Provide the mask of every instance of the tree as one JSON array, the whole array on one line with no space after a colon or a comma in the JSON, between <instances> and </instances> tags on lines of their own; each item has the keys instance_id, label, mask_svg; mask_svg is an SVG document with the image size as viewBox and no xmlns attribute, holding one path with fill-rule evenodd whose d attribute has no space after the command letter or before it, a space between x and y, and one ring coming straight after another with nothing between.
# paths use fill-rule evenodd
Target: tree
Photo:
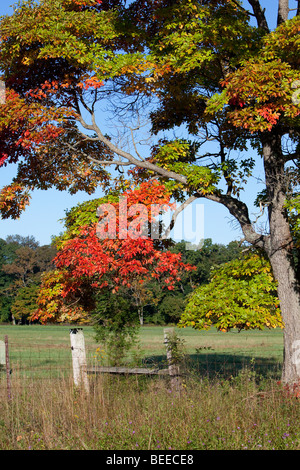
<instances>
[{"instance_id":1,"label":"tree","mask_svg":"<svg viewBox=\"0 0 300 470\"><path fill-rule=\"evenodd\" d=\"M182 262L180 253L173 253L165 247L169 242L150 237L157 216L160 212L173 205L170 201L170 195L160 183L154 181L141 183L136 189L129 188L118 196L116 194L80 204L67 213L65 223L67 230L57 241L58 251L55 260L57 270L48 274L44 278L38 301L39 308L32 317L33 320L47 321L84 320L96 310L101 311L96 299L98 295L113 295L120 292L120 296L131 299L131 303L137 312L141 325L143 321L143 307L151 294L146 284L155 281L170 291L185 271L194 270L193 266ZM126 200L126 207L122 204Z\"/></svg>"},{"instance_id":2,"label":"tree","mask_svg":"<svg viewBox=\"0 0 300 470\"><path fill-rule=\"evenodd\" d=\"M37 307L37 294L41 280L41 273L48 271L53 267L52 260L56 252L54 246L40 246L33 236L24 237L17 235L12 235L7 237L5 241L1 239L0 247L1 262L0 277L1 309L1 316L3 320L8 321L12 318L13 322L17 321L22 323L27 321L29 317Z\"/></svg>"},{"instance_id":3,"label":"tree","mask_svg":"<svg viewBox=\"0 0 300 470\"><path fill-rule=\"evenodd\" d=\"M15 322L22 324L26 323L31 316L37 308L37 298L40 285L36 284L31 284L21 288L18 290L13 303L11 306L11 310L12 316Z\"/></svg>"},{"instance_id":4,"label":"tree","mask_svg":"<svg viewBox=\"0 0 300 470\"><path fill-rule=\"evenodd\" d=\"M179 323L180 326L192 326L196 329L208 329L214 325L218 330L226 332L233 328L241 330L283 327L282 319L277 296L277 286L273 276L269 262L257 253L248 253L247 255L224 264L214 269L211 274L210 283L199 287L190 295L185 311Z\"/></svg>"},{"instance_id":5,"label":"tree","mask_svg":"<svg viewBox=\"0 0 300 470\"><path fill-rule=\"evenodd\" d=\"M156 177L166 184L176 198L188 204L202 197L225 206L240 226L247 242L266 253L278 285L278 294L284 325L284 353L283 382L296 383L300 378L300 371L294 354L300 337L300 289L293 258L293 234L290 227L287 204L294 201L299 183L299 124L298 81L300 77L298 56L299 4L293 18L289 19L289 0L278 0L277 29L271 31L259 0L248 0L246 7L238 0L170 1L136 0L127 7L120 2L56 0L52 2L42 1L37 4L26 2L11 17L2 19L0 58L3 76L7 86L7 104L0 109L2 163L15 162L23 156L17 178L1 192L0 208L4 217L17 215L28 201L28 191L32 186L46 188L50 185L75 191L80 186L90 191L99 183L108 184L107 165L113 165L120 170L131 166L133 181ZM151 117L153 137L157 135L157 143L148 155L142 154L136 138L136 127L131 125L130 133L134 138L131 148L123 147L103 130L96 113L97 105L106 104L102 99L113 95L118 111L137 110L140 103L144 105L143 114ZM254 151L263 162L265 191L259 194L258 203L267 213L268 229L262 233L251 219L248 205L241 199L246 182L253 173L255 165ZM182 127L186 128L189 137L170 140L167 131ZM250 18L257 22L254 27L250 22Z\"/></svg>"},{"instance_id":6,"label":"tree","mask_svg":"<svg viewBox=\"0 0 300 470\"><path fill-rule=\"evenodd\" d=\"M243 248L238 242L230 242L227 246L220 244L213 243L211 239L205 239L202 245L196 249L190 249L185 241L175 243L170 246L170 251L176 253L180 253L182 261L195 267L193 271L188 271L182 274L181 279L174 287L174 291L161 291L155 282L148 286L153 297L144 308L145 321L162 324L173 323L178 323L185 309L188 297L194 289L209 282L212 267L214 267L233 259L238 258Z\"/></svg>"},{"instance_id":7,"label":"tree","mask_svg":"<svg viewBox=\"0 0 300 470\"><path fill-rule=\"evenodd\" d=\"M15 280L14 276L10 274L5 273L2 269L3 264L5 264L10 260L14 259L14 250L11 245L4 240L0 238L0 307L1 311L0 320L6 322L10 321L10 311L12 300L12 296L10 295L10 291L9 287Z\"/></svg>"},{"instance_id":8,"label":"tree","mask_svg":"<svg viewBox=\"0 0 300 470\"><path fill-rule=\"evenodd\" d=\"M13 274L17 278L16 282L16 286L26 287L31 281L31 277L37 265L36 255L35 250L27 246L22 246L15 251L16 259L11 263L3 265L2 269L8 274Z\"/></svg>"}]
</instances>

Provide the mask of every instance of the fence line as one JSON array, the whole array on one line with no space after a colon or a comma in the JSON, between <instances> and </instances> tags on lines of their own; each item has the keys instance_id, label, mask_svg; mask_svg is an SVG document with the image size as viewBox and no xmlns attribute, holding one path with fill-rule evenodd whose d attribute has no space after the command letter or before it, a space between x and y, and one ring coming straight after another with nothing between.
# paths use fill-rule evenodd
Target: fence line
<instances>
[{"instance_id":1,"label":"fence line","mask_svg":"<svg viewBox=\"0 0 300 470\"><path fill-rule=\"evenodd\" d=\"M70 339L69 330L63 330L67 332L58 339L48 334L39 342L26 342L26 336L12 339L7 334L7 349L5 349L5 341L0 341L0 389L4 390L7 395L12 394L11 389L19 378L24 379L24 386L29 385L31 378L33 386L37 380L62 378L73 379L72 347ZM245 366L252 366L250 353L247 357L247 351L238 351L236 355L231 351L227 353L210 350L204 346L202 350L193 355L187 355L188 364L180 371L181 376L192 375L196 378L211 377L228 377L236 375ZM155 356L152 364L148 363L137 368L133 366L126 368L108 370L95 355L97 346L95 342L91 342L88 335L85 342L86 364L86 372L90 377L89 382L98 379L94 376L99 373L108 374L138 375L145 374L164 380L168 379L176 389L176 382L180 382L180 378L173 363L166 363L166 356L168 360L167 344L165 343L165 355ZM281 358L277 360L270 347L270 356L255 360L254 369L273 376L280 377L281 369ZM165 339L165 335L162 339L162 346ZM172 377L172 369L174 374Z\"/></svg>"},{"instance_id":2,"label":"fence line","mask_svg":"<svg viewBox=\"0 0 300 470\"><path fill-rule=\"evenodd\" d=\"M171 380L171 388L174 390L179 391L181 386L180 367L173 356L173 351L170 340L170 335L174 334L174 329L164 329L164 342L166 346L168 366L168 369L158 370L159 369L119 367L99 367L87 368L85 345L84 337L82 328L70 329L70 334L72 355L73 373L74 383L76 387L83 387L86 392L89 393L88 373L98 374L99 373L134 375L168 375Z\"/></svg>"}]
</instances>

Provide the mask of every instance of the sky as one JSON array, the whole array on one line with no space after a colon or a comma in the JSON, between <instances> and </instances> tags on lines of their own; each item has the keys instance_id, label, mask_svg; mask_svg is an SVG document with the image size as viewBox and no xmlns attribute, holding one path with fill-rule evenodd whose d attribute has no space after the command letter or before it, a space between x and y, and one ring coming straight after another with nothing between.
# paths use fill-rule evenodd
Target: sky
<instances>
[{"instance_id":1,"label":"sky","mask_svg":"<svg viewBox=\"0 0 300 470\"><path fill-rule=\"evenodd\" d=\"M46 191L37 190L32 193L31 201L18 220L0 220L0 238L4 239L9 235L17 234L22 236L33 235L42 245L51 243L51 237L62 232L64 228L61 220L65 215L65 211L81 202L103 196L100 190L90 196L82 192L72 195L65 191L50 189ZM226 245L233 240L240 240L243 236L237 224L231 216L226 208L218 204L202 199L184 211L184 218L179 218L175 228L174 239L178 240L183 239L192 243L199 243L202 238L211 238L214 243L221 243ZM241 199L248 203L250 207L250 214L254 219L259 210L251 205L256 193L263 188L261 181L263 173L260 161L254 177L250 179L245 192L241 194ZM10 183L17 168L12 165L0 168L0 187ZM13 14L12 0L1 0L0 9L0 15ZM277 1L271 0L262 0L261 3L272 16L277 8ZM248 9L249 3L245 0L244 4ZM297 2L292 1L291 9ZM247 156L256 156L250 152Z\"/></svg>"}]
</instances>

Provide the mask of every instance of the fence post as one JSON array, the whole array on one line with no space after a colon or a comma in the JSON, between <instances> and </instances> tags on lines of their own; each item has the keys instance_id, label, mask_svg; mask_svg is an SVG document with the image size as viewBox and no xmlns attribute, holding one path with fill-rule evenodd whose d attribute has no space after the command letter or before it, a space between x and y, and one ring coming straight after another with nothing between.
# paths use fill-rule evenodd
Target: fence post
<instances>
[{"instance_id":1,"label":"fence post","mask_svg":"<svg viewBox=\"0 0 300 470\"><path fill-rule=\"evenodd\" d=\"M3 373L6 369L6 350L4 341L1 340L0 343L0 372L3 371Z\"/></svg>"},{"instance_id":2,"label":"fence post","mask_svg":"<svg viewBox=\"0 0 300 470\"><path fill-rule=\"evenodd\" d=\"M89 393L89 385L87 373L87 366L86 357L85 344L83 332L83 328L71 328L70 331L70 337L72 354L73 374L74 383L77 388L83 385L86 392Z\"/></svg>"},{"instance_id":3,"label":"fence post","mask_svg":"<svg viewBox=\"0 0 300 470\"><path fill-rule=\"evenodd\" d=\"M171 342L171 336L174 335L175 337L174 328L166 328L168 329L164 329L164 342L166 346L167 358L168 364L169 374L171 381L171 386L172 390L179 391L180 391L181 387L180 370L179 364L176 364L173 354Z\"/></svg>"},{"instance_id":4,"label":"fence post","mask_svg":"<svg viewBox=\"0 0 300 470\"><path fill-rule=\"evenodd\" d=\"M0 343L0 370L2 365L3 366L2 368L4 369L6 365L6 362L5 345L4 341L1 340Z\"/></svg>"},{"instance_id":5,"label":"fence post","mask_svg":"<svg viewBox=\"0 0 300 470\"><path fill-rule=\"evenodd\" d=\"M9 358L8 338L8 337L6 334L5 339L5 357L6 369L7 387L7 394L9 401L11 398L11 372Z\"/></svg>"}]
</instances>

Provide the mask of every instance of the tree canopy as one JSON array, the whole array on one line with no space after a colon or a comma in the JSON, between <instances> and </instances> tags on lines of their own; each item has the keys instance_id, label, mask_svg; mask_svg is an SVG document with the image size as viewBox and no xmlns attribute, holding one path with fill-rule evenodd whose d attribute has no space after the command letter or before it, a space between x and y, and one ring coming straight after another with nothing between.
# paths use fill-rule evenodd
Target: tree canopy
<instances>
[{"instance_id":1,"label":"tree canopy","mask_svg":"<svg viewBox=\"0 0 300 470\"><path fill-rule=\"evenodd\" d=\"M30 0L22 3L11 17L2 18L0 26L0 65L7 92L6 103L0 110L0 162L4 165L18 162L18 173L12 182L3 188L0 197L1 217L17 217L27 204L30 190L35 187L46 189L51 186L73 192L83 189L91 193L100 185L105 188L121 185L128 178L137 184L155 178L165 185L175 199L186 205L202 197L223 205L238 223L247 242L265 253L269 260L278 286L278 296L285 326L285 357L283 381L299 381L298 365L293 362L295 345L300 336L300 298L299 277L294 262L299 252L298 236L299 206L299 51L300 7L290 14L290 1L279 0L275 15L276 28L272 30L259 0L248 0L245 6L240 0L138 0L127 3L122 1L62 0L34 2ZM260 159L263 164L263 187L254 198L267 217L267 228L259 230L243 197L247 182L254 173L255 165ZM109 121L116 124L115 132L103 123L103 113L110 105L113 110ZM145 139L143 124L146 118L150 118ZM150 138L148 153L143 145ZM117 171L109 174L108 167Z\"/></svg>"}]
</instances>

